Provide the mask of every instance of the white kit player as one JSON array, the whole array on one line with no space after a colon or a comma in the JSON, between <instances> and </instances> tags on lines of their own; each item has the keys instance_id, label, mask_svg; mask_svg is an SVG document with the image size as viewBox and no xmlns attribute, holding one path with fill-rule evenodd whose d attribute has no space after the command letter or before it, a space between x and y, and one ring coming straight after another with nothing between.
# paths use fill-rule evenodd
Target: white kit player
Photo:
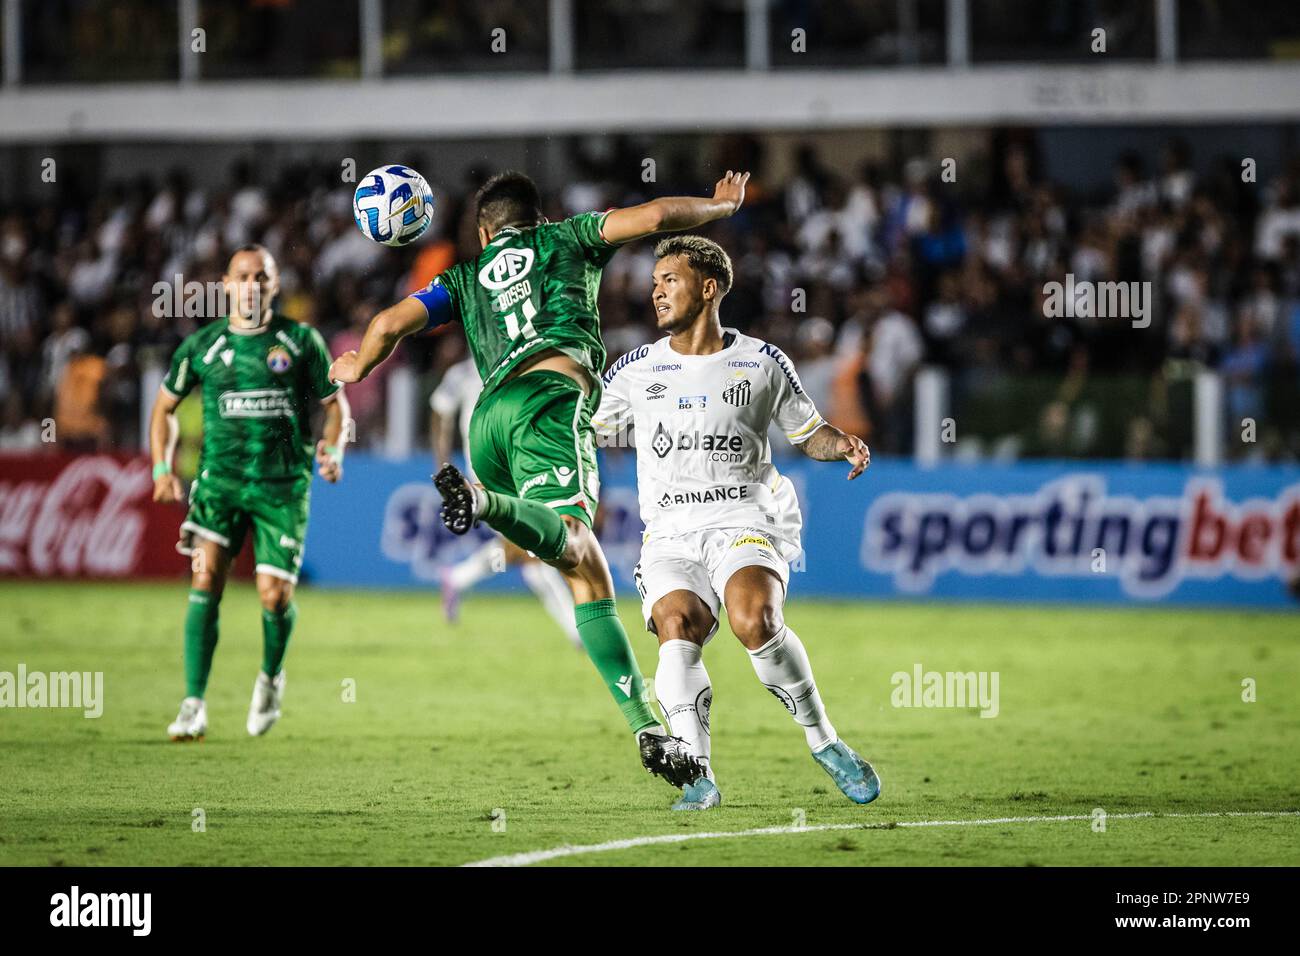
<instances>
[{"instance_id":1,"label":"white kit player","mask_svg":"<svg viewBox=\"0 0 1300 956\"><path fill-rule=\"evenodd\" d=\"M525 582L577 650L584 650L576 625L572 594L561 573L498 535L458 563L442 570L440 577L442 607L447 620L452 623L458 618L459 600L462 593L493 573L505 570L507 565L518 564ZM467 459L466 476L474 482L472 463L468 461L468 429L474 407L482 391L482 383L472 358L465 358L448 368L438 386L430 395L432 441L436 462L450 461L453 430L458 428Z\"/></svg>"},{"instance_id":2,"label":"white kit player","mask_svg":"<svg viewBox=\"0 0 1300 956\"><path fill-rule=\"evenodd\" d=\"M673 809L702 810L721 804L710 760L711 686L701 651L718 627L719 607L725 607L732 630L749 653L757 677L803 728L813 757L851 800L864 805L879 796L880 781L870 765L839 739L826 714L803 643L782 619L790 562L799 552L802 520L792 483L773 467L767 433L773 421L804 454L821 461L849 460L852 480L870 463L867 445L824 421L804 391L789 359L776 347L721 326L718 305L732 284L732 264L722 247L702 237L686 235L668 238L657 245L652 298L658 328L668 336L624 355L605 372L603 402L592 423L603 436L635 435L639 505L646 528L636 580L647 628L660 639L655 688L673 735L685 739L707 773L687 786Z\"/></svg>"}]
</instances>

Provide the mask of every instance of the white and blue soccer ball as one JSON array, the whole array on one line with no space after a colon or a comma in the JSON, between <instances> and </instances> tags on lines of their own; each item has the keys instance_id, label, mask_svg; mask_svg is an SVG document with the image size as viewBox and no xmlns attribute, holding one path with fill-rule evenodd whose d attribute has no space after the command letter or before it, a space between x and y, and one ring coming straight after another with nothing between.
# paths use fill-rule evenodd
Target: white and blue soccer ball
<instances>
[{"instance_id":1,"label":"white and blue soccer ball","mask_svg":"<svg viewBox=\"0 0 1300 956\"><path fill-rule=\"evenodd\" d=\"M367 238L390 247L405 246L421 236L431 224L434 210L432 191L426 180L415 170L403 165L389 165L374 169L360 180L354 194L353 209L356 225Z\"/></svg>"}]
</instances>

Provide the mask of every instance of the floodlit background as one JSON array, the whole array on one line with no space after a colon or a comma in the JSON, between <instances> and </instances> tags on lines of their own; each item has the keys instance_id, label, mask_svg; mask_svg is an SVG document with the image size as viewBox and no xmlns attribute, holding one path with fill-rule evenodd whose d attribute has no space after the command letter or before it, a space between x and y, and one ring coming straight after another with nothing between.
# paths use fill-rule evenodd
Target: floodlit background
<instances>
[{"instance_id":1,"label":"floodlit background","mask_svg":"<svg viewBox=\"0 0 1300 956\"><path fill-rule=\"evenodd\" d=\"M44 865L453 864L487 860L670 865L1295 865L1300 664L1294 619L1300 562L1300 3L1275 0L0 0L0 789L0 863ZM242 727L263 644L248 548L223 599L203 745L171 744L165 730L183 690L182 638L190 565L174 548L183 510L154 503L144 424L167 362L181 338L217 316L168 308L187 286L218 280L233 246L257 239L279 260L284 313L319 328L335 353L354 347L371 316L477 249L470 201L479 182L507 167L537 178L551 219L669 194L705 195L728 168L754 172L742 211L705 231L732 254L738 281L722 305L723 322L781 346L824 415L873 446L872 468L850 483L845 463L813 463L776 440L771 450L799 492L805 524L784 617L805 641L835 729L878 769L885 789L868 808L843 800L723 626L705 655L715 689L713 757L725 803L703 815L666 813L673 792L645 774L594 672L509 569L464 596L458 623L445 622L437 594L442 570L479 546L444 531L432 483L430 394L465 351L460 329L407 341L369 381L348 389L358 433L337 486L316 480L281 722L255 740ZM632 451L602 450L598 532L615 573L620 612L647 678L656 668L631 577L642 544ZM412 247L394 251L364 240L349 214L356 179L391 162L415 166L435 188L437 223ZM649 241L619 251L605 272L599 303L610 361L652 338ZM94 708L6 702L16 674L103 679ZM918 695L930 677L999 687L991 706ZM181 477L197 469L199 401L182 402Z\"/></svg>"},{"instance_id":2,"label":"floodlit background","mask_svg":"<svg viewBox=\"0 0 1300 956\"><path fill-rule=\"evenodd\" d=\"M1240 8L1212 0L840 0L496 0L246 0L5 0L0 6L0 448L6 454L0 574L183 574L176 556L143 543L167 538L177 516L126 496L147 520L126 557L106 569L68 545L58 558L33 559L42 518L16 507L18 484L47 490L73 455L120 453L98 481L126 481L126 462L144 449L148 409L171 350L206 318L156 314L157 285L217 280L232 246L251 239L267 243L283 269L282 311L320 328L335 353L354 347L372 314L476 252L470 196L485 176L506 167L526 170L542 184L552 218L673 193L705 193L727 167L755 172L745 209L706 231L730 250L739 274L723 320L785 348L826 417L868 439L877 457L873 481L829 520L808 502L838 500L829 474L773 443L805 495L808 591L843 594L937 594L1285 604L1300 545L1300 365L1300 6L1276 1ZM323 583L418 584L449 558L424 496L408 489L428 472L429 393L464 350L459 332L409 342L371 380L349 390L359 432L348 482L317 497L305 574ZM391 161L417 167L436 188L438 222L416 246L396 252L365 241L350 220L354 177ZM621 252L607 270L599 301L610 360L653 336L647 304L652 243ZM1048 288L1070 274L1076 282L1148 283L1146 316L1048 315ZM607 452L607 539L632 557L638 529L626 453ZM1061 554L1008 539L1010 512L1040 513L1063 501ZM194 471L199 424L195 399L183 405L182 471ZM66 521L91 520L92 489ZM1268 531L1237 532L1257 510ZM1096 546L1112 559L1106 573L1094 570ZM1071 538L1070 513L1087 526Z\"/></svg>"}]
</instances>

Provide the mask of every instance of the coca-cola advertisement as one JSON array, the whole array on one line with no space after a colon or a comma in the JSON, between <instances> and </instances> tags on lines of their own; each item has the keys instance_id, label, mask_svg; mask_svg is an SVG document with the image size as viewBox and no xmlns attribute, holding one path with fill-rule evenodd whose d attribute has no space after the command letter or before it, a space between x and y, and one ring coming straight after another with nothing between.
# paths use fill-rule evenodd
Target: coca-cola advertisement
<instances>
[{"instance_id":1,"label":"coca-cola advertisement","mask_svg":"<svg viewBox=\"0 0 1300 956\"><path fill-rule=\"evenodd\" d=\"M175 551L179 524L183 516L179 506L153 503L150 460L146 457L107 453L80 456L0 453L0 577L105 578L175 576L188 570L188 559Z\"/></svg>"}]
</instances>

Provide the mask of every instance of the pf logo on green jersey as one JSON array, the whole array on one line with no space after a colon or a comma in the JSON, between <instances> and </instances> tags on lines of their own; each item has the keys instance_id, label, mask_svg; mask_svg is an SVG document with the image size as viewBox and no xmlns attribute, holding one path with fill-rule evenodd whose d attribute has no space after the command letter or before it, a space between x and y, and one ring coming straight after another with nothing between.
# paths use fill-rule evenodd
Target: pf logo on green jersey
<instances>
[{"instance_id":1,"label":"pf logo on green jersey","mask_svg":"<svg viewBox=\"0 0 1300 956\"><path fill-rule=\"evenodd\" d=\"M503 248L485 265L479 270L478 277L480 284L490 290L498 291L505 288L526 276L534 264L535 256L534 250L526 248Z\"/></svg>"}]
</instances>

